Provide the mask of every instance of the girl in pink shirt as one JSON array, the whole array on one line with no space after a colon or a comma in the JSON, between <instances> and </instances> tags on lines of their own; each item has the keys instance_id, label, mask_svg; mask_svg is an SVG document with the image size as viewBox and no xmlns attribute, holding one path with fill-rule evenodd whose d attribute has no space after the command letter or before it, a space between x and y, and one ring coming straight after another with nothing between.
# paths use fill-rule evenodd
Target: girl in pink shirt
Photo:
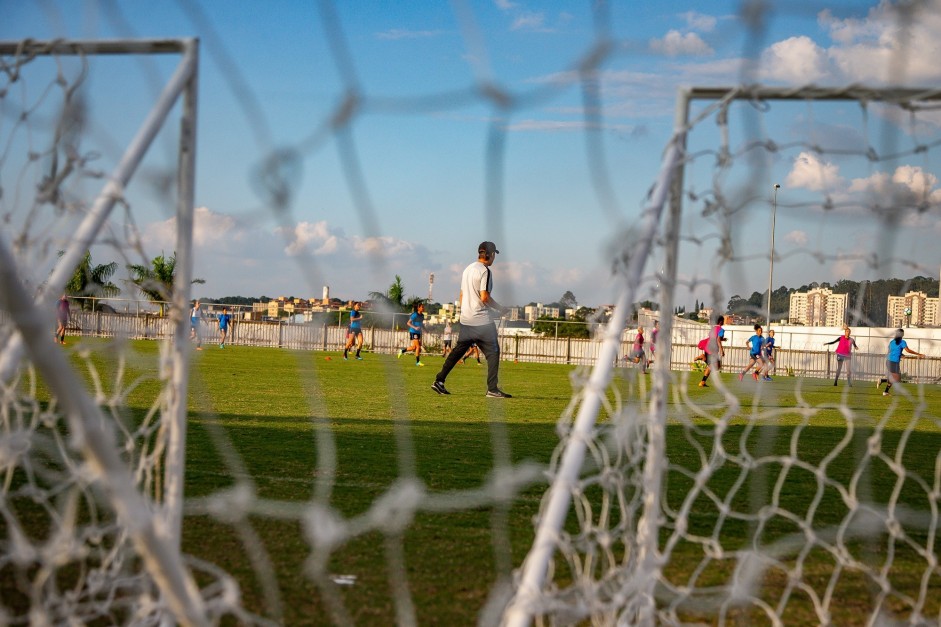
<instances>
[{"instance_id":1,"label":"girl in pink shirt","mask_svg":"<svg viewBox=\"0 0 941 627\"><path fill-rule=\"evenodd\" d=\"M833 385L837 385L844 362L846 363L847 369L847 384L852 387L852 369L851 362L853 350L859 350L855 340L850 335L851 330L848 326L844 326L844 335L824 344L827 345L837 344L836 352L837 366L836 374Z\"/></svg>"}]
</instances>

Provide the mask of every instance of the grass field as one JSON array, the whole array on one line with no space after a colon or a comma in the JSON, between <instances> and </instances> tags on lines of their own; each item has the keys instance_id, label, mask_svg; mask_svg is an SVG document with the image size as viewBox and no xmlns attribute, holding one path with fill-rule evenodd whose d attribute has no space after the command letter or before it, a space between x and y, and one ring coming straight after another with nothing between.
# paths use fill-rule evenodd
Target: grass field
<instances>
[{"instance_id":1,"label":"grass field","mask_svg":"<svg viewBox=\"0 0 941 627\"><path fill-rule=\"evenodd\" d=\"M439 396L429 389L442 358L425 355L425 368L415 367L413 358L366 354L364 361L344 361L341 354L209 345L193 356L185 490L191 504L183 528L185 552L219 566L239 579L247 609L291 625L329 625L335 619L305 569L311 552L298 512L318 494L345 517L359 519L401 477L415 476L431 494L458 495L486 484L494 467L527 462L547 465L558 443L557 422L572 400L572 367L507 362L501 365L501 385L514 399L485 399L486 365L458 365L448 380L451 396ZM767 384L721 375L740 405L730 410L720 387L700 388L682 372L668 402L666 512L661 540L671 553L664 582L702 587L726 582L735 564L726 556L703 557L712 540L733 551L758 536L764 544L844 521L854 498L877 503L899 503L898 515L928 512L927 522L903 525L903 534L848 541L856 567L837 567L825 541L779 559L784 568L767 573L761 596L774 606L783 588L795 587L781 611L787 624L817 624L810 594L801 585L830 586L833 624L861 624L879 592L864 574L867 568L882 570L892 586L913 598L929 599L921 614L938 619L941 579L934 559L938 517L941 436L937 419L941 393L936 387L911 388L915 397L885 397L870 385L832 387L831 381L779 378ZM519 565L529 548L545 483L538 480L510 504L420 511L397 544L375 531L355 535L333 553L328 572L356 580L338 589L350 618L356 625L389 625L397 620L392 590L405 579L413 596L419 624L474 625L493 584ZM262 503L280 502L265 515L251 515L250 525L228 524L204 513L202 499L249 476ZM132 414L143 415L159 390L150 365L156 363L157 342L133 342L129 379L143 377L126 398ZM609 399L620 400L626 414L648 386L635 370L621 371ZM724 619L737 625L768 622L755 610L731 610ZM256 573L258 552L245 548L256 537L278 579ZM911 614L911 600L892 591L883 603L903 618ZM674 535L673 513L685 505L690 509L688 534ZM675 611L686 620L716 621L715 617L686 606ZM716 465L704 491L694 491L697 473L710 464ZM576 575L560 557L556 576L563 586ZM404 571L387 568L398 546L404 547ZM272 584L279 590L280 606L271 607L263 590ZM323 448L327 432L335 448L335 463L322 464L330 449ZM750 500L757 494L771 506L763 516ZM114 363L94 357L97 369L114 372ZM742 482L742 469L754 457L761 459ZM799 563L800 574L788 577L786 568ZM622 557L627 549L621 544L613 552Z\"/></svg>"}]
</instances>

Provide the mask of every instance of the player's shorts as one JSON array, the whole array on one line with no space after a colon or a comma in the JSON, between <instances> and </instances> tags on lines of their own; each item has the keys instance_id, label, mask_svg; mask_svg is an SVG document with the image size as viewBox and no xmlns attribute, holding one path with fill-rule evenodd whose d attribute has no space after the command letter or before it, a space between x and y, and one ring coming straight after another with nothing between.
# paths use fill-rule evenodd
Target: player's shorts
<instances>
[{"instance_id":1,"label":"player's shorts","mask_svg":"<svg viewBox=\"0 0 941 627\"><path fill-rule=\"evenodd\" d=\"M410 340L414 340L421 341L422 337L422 332L417 332L411 331L409 332Z\"/></svg>"},{"instance_id":2,"label":"player's shorts","mask_svg":"<svg viewBox=\"0 0 941 627\"><path fill-rule=\"evenodd\" d=\"M452 340L450 339L445 339L447 340L443 340L443 346L446 348L450 348L452 345Z\"/></svg>"},{"instance_id":3,"label":"player's shorts","mask_svg":"<svg viewBox=\"0 0 941 627\"><path fill-rule=\"evenodd\" d=\"M836 357L837 361L840 362L852 360L850 355L843 355L837 354Z\"/></svg>"},{"instance_id":4,"label":"player's shorts","mask_svg":"<svg viewBox=\"0 0 941 627\"><path fill-rule=\"evenodd\" d=\"M642 359L646 356L645 355L644 351L641 349L634 349L636 350L632 351L631 356L634 359Z\"/></svg>"},{"instance_id":5,"label":"player's shorts","mask_svg":"<svg viewBox=\"0 0 941 627\"><path fill-rule=\"evenodd\" d=\"M900 362L895 362L887 360L887 371L891 374L900 374Z\"/></svg>"},{"instance_id":6,"label":"player's shorts","mask_svg":"<svg viewBox=\"0 0 941 627\"><path fill-rule=\"evenodd\" d=\"M69 319L68 316L60 315L57 318L58 323L63 326L67 324Z\"/></svg>"},{"instance_id":7,"label":"player's shorts","mask_svg":"<svg viewBox=\"0 0 941 627\"><path fill-rule=\"evenodd\" d=\"M362 330L360 329L348 329L347 333L347 337L354 337L359 335L360 337L362 334Z\"/></svg>"},{"instance_id":8,"label":"player's shorts","mask_svg":"<svg viewBox=\"0 0 941 627\"><path fill-rule=\"evenodd\" d=\"M757 361L766 361L767 357L759 353L750 353L750 358Z\"/></svg>"},{"instance_id":9,"label":"player's shorts","mask_svg":"<svg viewBox=\"0 0 941 627\"><path fill-rule=\"evenodd\" d=\"M194 328L198 328L199 324L199 320L197 319L191 319L191 327Z\"/></svg>"}]
</instances>

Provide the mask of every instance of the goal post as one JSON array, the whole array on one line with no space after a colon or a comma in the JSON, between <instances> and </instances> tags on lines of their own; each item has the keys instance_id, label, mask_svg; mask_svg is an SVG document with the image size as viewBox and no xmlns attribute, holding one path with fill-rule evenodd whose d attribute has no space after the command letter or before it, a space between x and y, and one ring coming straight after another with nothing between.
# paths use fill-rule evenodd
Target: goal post
<instances>
[{"instance_id":1,"label":"goal post","mask_svg":"<svg viewBox=\"0 0 941 627\"><path fill-rule=\"evenodd\" d=\"M194 39L0 42L0 54L5 72L4 99L9 103L20 82L40 80L42 69L34 71L29 64L41 58L79 57L82 61L108 55L179 55L179 63L95 198L84 209L83 202L62 200L85 176L71 162L55 177L47 177L34 199L24 201L39 207L47 203L62 202L62 214L82 214L48 276L33 294L26 292L28 254L19 259L5 237L0 239L3 308L11 314L12 326L0 355L0 382L5 388L6 439L13 437L11 420L17 401L12 395L25 366L24 357L39 372L62 407L80 457L94 471L88 481L100 485L123 528L116 541L125 533L144 561L144 566L174 615L187 624L207 624L204 603L180 552L189 360L187 305L192 274L192 239L195 171L198 41ZM154 447L164 459L151 459L152 469L165 468L159 494L139 482L118 454L121 449L110 431L111 418L103 414L51 340L47 321L54 304L86 252L106 237L106 226L116 206L129 204L124 193L159 133L166 127L176 106L180 108L179 145L176 184L176 250L178 261L172 313L176 330L167 360L164 405L160 408L163 443ZM81 72L71 84L61 68L46 80L63 88L62 115L68 115L69 101L83 88ZM29 230L28 223L16 237L27 250L44 250L53 246L49 231ZM39 101L27 106L4 140L13 146L18 128L36 126L31 131L41 136L49 130L32 121L31 113L44 105ZM71 605L44 598L42 606L33 608L37 620L45 610L51 623L68 618ZM44 136L53 143L52 152L66 154L71 150L58 131ZM130 251L140 244L131 240L115 244ZM37 161L28 155L19 165L27 169ZM67 154L70 160L82 158L76 154ZM68 533L67 526L54 533Z\"/></svg>"},{"instance_id":2,"label":"goal post","mask_svg":"<svg viewBox=\"0 0 941 627\"><path fill-rule=\"evenodd\" d=\"M917 566L924 583L939 575L931 535L937 524L938 495L929 489L917 503L924 511L900 513L913 503L871 501L869 468L880 464L883 431L877 428L866 452L857 451L849 482L828 475L828 459L847 455L846 442L857 428L854 409L844 406L847 436L817 465L809 464L793 443L787 455L771 453L772 444L755 443L732 456L724 441L740 407L739 392L717 375L711 381L723 396L718 409L687 397L679 408L691 416L669 415L664 406L666 398L685 398L686 376L670 371L673 315L660 313L661 326L649 397L631 406L611 407L601 402L617 369L617 356L603 350L578 398L579 406L562 437L536 525L536 537L520 570L516 591L504 617L504 625L519 627L544 621L588 620L601 624L674 624L689 616L724 621L731 613L754 610L774 624L784 624L789 603L799 594L812 598L817 621L833 621L834 588L841 584L841 572L860 573L874 591L866 624L888 619L901 603L911 621L919 622L931 593L928 585L915 592L898 589L886 566L881 569L857 556L857 544L883 545L891 555L896 535L928 538L912 543L925 560ZM763 203L763 190L779 150L807 150L836 159L845 154L877 165L939 152L938 137L915 138L907 148L881 135L888 145L833 149L809 136L776 140L766 119L780 102L797 102L812 110L832 102L857 104L863 116L875 104L888 125L939 107L941 89L852 86L789 88L747 85L738 87L693 87L677 93L675 133L668 145L638 227L616 253L623 294L605 332L605 345L618 341L626 330L627 317L621 313L634 299L645 277L655 276L661 312L673 312L677 289L686 281L677 258L685 248L704 248L703 239L684 234L679 226L696 205L718 230L709 268L715 275L744 258L774 262L774 252L750 256L740 249L735 220L745 206ZM835 490L845 496L835 512L825 511L818 492L809 513L786 510L780 503L790 466L815 474L821 491ZM835 206L868 213L870 218L891 227L897 218L885 217L884 191L875 186L852 198L824 189L819 204L824 212ZM688 441L698 440L703 465L682 470L669 461L679 453L669 448L665 434L671 428L686 431ZM809 553L830 553L834 571L819 584L801 570ZM764 437L777 438L775 417L781 410L755 408L746 429L768 429ZM693 530L693 520L704 501L713 500L718 523L712 531ZM573 527L571 505L592 489L606 496L592 501L598 512L579 513L580 527ZM686 567L672 565L678 548L702 546L702 561ZM802 533L777 537L763 530L782 520L801 520ZM717 563L732 561L724 580L700 586L697 579ZM724 465L739 468L742 475L732 488L712 486ZM666 495L667 482L689 472L689 491L681 497ZM747 520L748 535L726 537L721 520ZM897 207L900 212L939 208L924 195ZM783 577L791 580L779 595L763 593L764 580ZM711 286L717 305L724 303L722 285L717 277ZM931 419L915 407L907 428ZM651 257L664 260L661 269L653 274L646 266ZM568 567L562 582L552 578L563 563ZM620 499L626 502L619 511L602 504ZM906 252L882 251L888 262ZM696 415L707 418L704 426L696 426ZM585 456L593 447L608 453ZM915 468L897 471L920 477ZM804 200L801 208L813 207L814 200ZM710 428L708 414L719 412ZM929 475L914 479L931 484Z\"/></svg>"}]
</instances>

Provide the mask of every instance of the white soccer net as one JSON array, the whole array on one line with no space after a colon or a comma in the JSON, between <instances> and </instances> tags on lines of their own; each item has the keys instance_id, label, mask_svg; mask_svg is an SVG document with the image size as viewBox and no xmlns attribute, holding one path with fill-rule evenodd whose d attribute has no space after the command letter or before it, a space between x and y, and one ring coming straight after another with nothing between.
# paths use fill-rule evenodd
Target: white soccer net
<instances>
[{"instance_id":1,"label":"white soccer net","mask_svg":"<svg viewBox=\"0 0 941 627\"><path fill-rule=\"evenodd\" d=\"M617 353L623 316L615 317L605 339L608 345L582 392L559 449L532 550L528 556L508 622L517 626L543 615L562 622L586 620L603 624L771 623L870 624L937 622L938 562L934 553L938 527L937 450L910 446L907 441L939 426L938 416L919 388L903 388L904 405L891 404L875 416L853 396L820 397L820 379L788 379L782 367L778 381L785 390L741 385L742 347L726 348L725 373L708 379L720 395L692 385L702 374L667 370L690 353L688 330L675 330L672 316L661 316L661 336L675 341L659 343L649 398L609 403L618 378L610 360ZM661 287L659 303L668 311L686 281L709 283L717 304L728 301L725 278L742 274L741 264L768 263L769 251L753 255L748 228L755 211L767 212L777 193L770 174L776 163L794 164L788 179L820 182L786 207L811 219L872 222L875 234L899 222L937 213L938 133L905 131L932 126L941 91L851 87L788 89L757 87L690 89L679 96L681 126L667 152L662 173L652 190L645 223L625 252L623 306L636 301L647 256L662 244L665 267L655 278ZM826 107L839 107L848 127L860 130L854 147L828 145L812 122L779 138L773 131L780 121L825 115ZM896 263L928 275L933 269L917 265L903 245L883 242L866 260L877 274ZM808 270L850 257L844 249L825 245L797 252ZM699 277L677 273L678 254L708 259ZM795 365L813 360L811 341L789 356ZM844 187L835 174L839 166L852 171L868 172ZM904 121L904 145L895 134L887 147L885 126ZM695 235L682 232L680 215L696 224ZM871 381L855 382L872 394ZM873 132L871 118L881 120Z\"/></svg>"},{"instance_id":2,"label":"white soccer net","mask_svg":"<svg viewBox=\"0 0 941 627\"><path fill-rule=\"evenodd\" d=\"M305 575L318 599L315 621L353 624L355 613L330 562L347 545L381 541L395 622L419 624L405 539L423 513L489 509L496 576L474 618L481 624L920 624L940 621L941 577L937 557L941 459L932 437L941 426L923 387L902 384L880 414L867 413L849 393L821 397L798 377L762 388L738 386L733 374L744 365L741 345L703 391L686 368L699 338L680 334L672 317L662 314L656 361L648 378L617 367L634 304L649 297L670 313L681 294L708 286L709 304L721 310L752 265L769 265L766 223L772 207L806 218L811 236L776 261L817 267L836 261L868 264L875 273L932 274L897 236L899 223L938 219L938 90L861 87L780 89L757 85L743 60L740 87L685 90L680 93L675 136L665 148L661 172L631 229L612 238L611 264L617 277L616 309L600 337L597 364L575 374L572 401L558 423L559 444L545 467L511 463L502 413L488 415L495 453L492 472L472 488L437 492L418 479L407 401L394 393L404 385L391 368L391 420L400 479L353 515L338 504L336 432L311 371L299 367L316 423L310 447L317 466L310 500L262 498L224 428L207 419L210 440L231 484L187 504L188 512L229 529L253 571L246 575L188 556L180 548L187 393L207 383L189 379L187 304L192 267L195 42L0 44L0 315L0 624L284 622L285 608L278 586L279 573L258 534L265 521L291 521L301 532ZM139 208L166 205L178 228L173 340L148 353L119 338L63 352L53 345L54 303L85 252L105 250L122 265L147 265L153 255L139 239ZM340 25L328 2L320 10L348 89L339 107L299 145L261 155L260 177L265 215L291 228L294 167L310 147L336 137L358 211L369 229L378 226L349 127L369 113L457 106L465 95L375 100L357 91ZM111 137L86 124L87 73L107 73L113 59L170 54L180 65L139 116L140 127L114 150ZM595 104L604 63L624 51L610 39L608 12L597 9L597 32L561 82L584 85L586 103ZM496 123L489 131L489 221L497 233L509 222L499 210L505 131ZM467 100L498 112L519 111L553 95L550 88L516 99L482 78ZM522 504L533 507L536 537L524 562L513 563L507 511ZM603 209L616 206L603 172L615 170L590 132L588 161ZM261 136L265 133L249 87L218 47L214 49ZM852 249L842 248L829 227L870 222L873 238ZM898 14L901 25L939 17L932 3L908 3ZM767 6L747 2L742 13L748 37L760 34ZM126 401L143 388L153 399L142 420ZM549 487L537 508L519 495L547 480ZM154 141L171 146L169 164L147 154ZM461 577L460 567L441 555L441 576ZM241 595L251 584L259 588L251 605ZM894 50L899 76L904 76L905 54ZM472 19L457 11L474 42ZM597 129L599 120L589 113L584 126ZM774 198L775 181L790 191ZM159 371L156 382L138 373Z\"/></svg>"},{"instance_id":3,"label":"white soccer net","mask_svg":"<svg viewBox=\"0 0 941 627\"><path fill-rule=\"evenodd\" d=\"M218 613L212 598L225 597L222 586L202 595L180 551L187 373L184 313L189 284L193 193L194 110L198 48L194 40L113 42L13 42L0 45L0 145L0 201L5 228L0 243L0 298L4 315L0 356L0 446L3 594L0 622L54 624L76 621L156 622L169 611L187 623L202 624ZM54 341L55 304L92 246L111 252L124 265L148 263L135 222L137 203L155 202L154 196L128 191L143 162L157 174L161 162L144 158L166 125L175 127L169 139L178 145L167 168L174 186L159 202L168 202L182 225L177 241L180 266L173 318L178 325L177 341L164 347L159 357L163 367L145 420L129 418L126 394L142 383L120 338L98 353L88 348L77 353L92 384L90 390ZM146 109L125 111L139 125L129 131L120 150L108 143L121 133L107 136L90 115L89 73L123 71L126 59L173 54L177 67Z\"/></svg>"}]
</instances>

